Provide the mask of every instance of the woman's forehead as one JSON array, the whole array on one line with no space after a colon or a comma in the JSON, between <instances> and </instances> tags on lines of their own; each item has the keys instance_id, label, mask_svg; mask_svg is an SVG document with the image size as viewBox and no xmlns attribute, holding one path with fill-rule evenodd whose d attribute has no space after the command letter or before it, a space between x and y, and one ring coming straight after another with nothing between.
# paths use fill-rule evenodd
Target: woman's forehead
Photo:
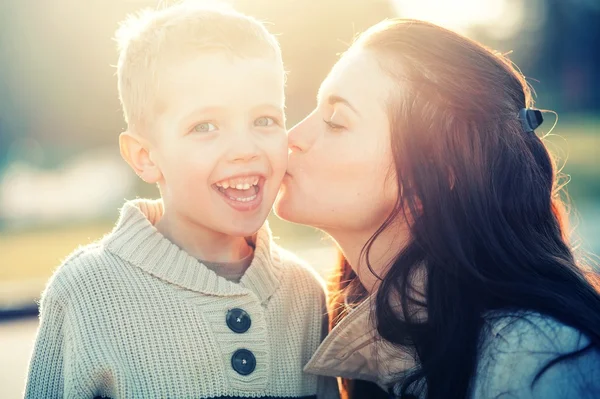
<instances>
[{"instance_id":1,"label":"woman's forehead","mask_svg":"<svg viewBox=\"0 0 600 399\"><path fill-rule=\"evenodd\" d=\"M337 96L345 99L358 107L380 101L384 102L389 96L390 80L380 67L378 61L373 53L369 51L361 49L348 51L334 66L327 77L323 82L319 90L318 99L320 103L325 101L331 96Z\"/></svg>"}]
</instances>

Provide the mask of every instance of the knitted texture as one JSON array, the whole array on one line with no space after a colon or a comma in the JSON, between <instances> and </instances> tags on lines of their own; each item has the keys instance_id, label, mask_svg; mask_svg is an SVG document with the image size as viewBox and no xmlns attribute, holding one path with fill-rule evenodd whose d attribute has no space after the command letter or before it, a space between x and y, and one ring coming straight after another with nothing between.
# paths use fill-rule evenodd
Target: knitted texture
<instances>
[{"instance_id":1,"label":"knitted texture","mask_svg":"<svg viewBox=\"0 0 600 399\"><path fill-rule=\"evenodd\" d=\"M97 396L119 398L311 397L319 392L319 398L336 398L336 381L303 373L303 368L319 345L326 327L324 287L317 275L295 257L274 244L268 226L263 226L253 239L256 247L253 261L238 284L220 277L159 233L153 224L162 214L162 202L137 200L125 203L115 229L100 241L76 250L55 272L42 296L40 307L40 325L30 365L26 391L26 398L92 398ZM243 309L251 319L251 327L244 333L234 333L226 324L226 313L233 308ZM255 370L247 375L238 374L232 366L232 356L239 349L248 349L256 359Z\"/></svg>"}]
</instances>

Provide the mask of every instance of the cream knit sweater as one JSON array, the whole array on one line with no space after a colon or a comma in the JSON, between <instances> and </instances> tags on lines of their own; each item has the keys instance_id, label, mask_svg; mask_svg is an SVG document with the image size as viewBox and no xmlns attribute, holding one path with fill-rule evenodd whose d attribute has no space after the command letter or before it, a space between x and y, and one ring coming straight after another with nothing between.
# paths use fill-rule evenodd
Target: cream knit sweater
<instances>
[{"instance_id":1,"label":"cream knit sweater","mask_svg":"<svg viewBox=\"0 0 600 399\"><path fill-rule=\"evenodd\" d=\"M41 300L40 325L30 365L25 397L31 398L268 398L337 398L336 380L303 373L303 368L317 348L326 330L325 298L322 282L310 268L272 242L271 234L266 224L254 237L256 249L252 263L238 284L221 278L160 234L153 226L162 214L161 201L136 200L125 204L115 229L100 241L77 250L61 265L49 282ZM225 321L231 309L242 309L250 320L250 327L244 332L234 332Z\"/></svg>"}]
</instances>

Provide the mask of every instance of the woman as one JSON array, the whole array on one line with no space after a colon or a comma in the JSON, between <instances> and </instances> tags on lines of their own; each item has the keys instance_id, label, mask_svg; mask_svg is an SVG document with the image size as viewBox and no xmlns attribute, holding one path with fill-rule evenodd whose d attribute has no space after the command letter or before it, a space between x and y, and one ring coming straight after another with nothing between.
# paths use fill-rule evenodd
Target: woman
<instances>
[{"instance_id":1,"label":"woman","mask_svg":"<svg viewBox=\"0 0 600 399\"><path fill-rule=\"evenodd\" d=\"M317 108L289 133L290 159L276 211L283 219L320 228L336 240L343 255L331 302L332 330L305 370L309 372L345 377L344 396L354 398L372 398L381 389L359 383L365 379L400 397L441 398L585 398L600 397L600 300L597 277L577 263L567 241L566 220L558 193L555 168L544 145L534 131L541 122L539 111L532 110L533 102L528 85L510 61L475 42L425 22L392 20L376 25L361 36L341 58L320 87Z\"/></svg>"}]
</instances>

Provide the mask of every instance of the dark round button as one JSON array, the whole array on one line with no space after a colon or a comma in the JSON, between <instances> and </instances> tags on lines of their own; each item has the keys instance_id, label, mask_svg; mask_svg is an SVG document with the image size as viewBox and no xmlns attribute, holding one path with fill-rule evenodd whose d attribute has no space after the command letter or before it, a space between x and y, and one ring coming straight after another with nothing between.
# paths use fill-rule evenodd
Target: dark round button
<instances>
[{"instance_id":1,"label":"dark round button","mask_svg":"<svg viewBox=\"0 0 600 399\"><path fill-rule=\"evenodd\" d=\"M252 373L255 369L256 365L256 359L252 352L246 349L238 349L233 355L231 360L232 368L238 373L242 375L248 375Z\"/></svg>"},{"instance_id":2,"label":"dark round button","mask_svg":"<svg viewBox=\"0 0 600 399\"><path fill-rule=\"evenodd\" d=\"M240 308L235 308L228 311L226 315L226 322L229 328L236 333L242 333L247 332L251 325L251 319L248 313Z\"/></svg>"}]
</instances>

